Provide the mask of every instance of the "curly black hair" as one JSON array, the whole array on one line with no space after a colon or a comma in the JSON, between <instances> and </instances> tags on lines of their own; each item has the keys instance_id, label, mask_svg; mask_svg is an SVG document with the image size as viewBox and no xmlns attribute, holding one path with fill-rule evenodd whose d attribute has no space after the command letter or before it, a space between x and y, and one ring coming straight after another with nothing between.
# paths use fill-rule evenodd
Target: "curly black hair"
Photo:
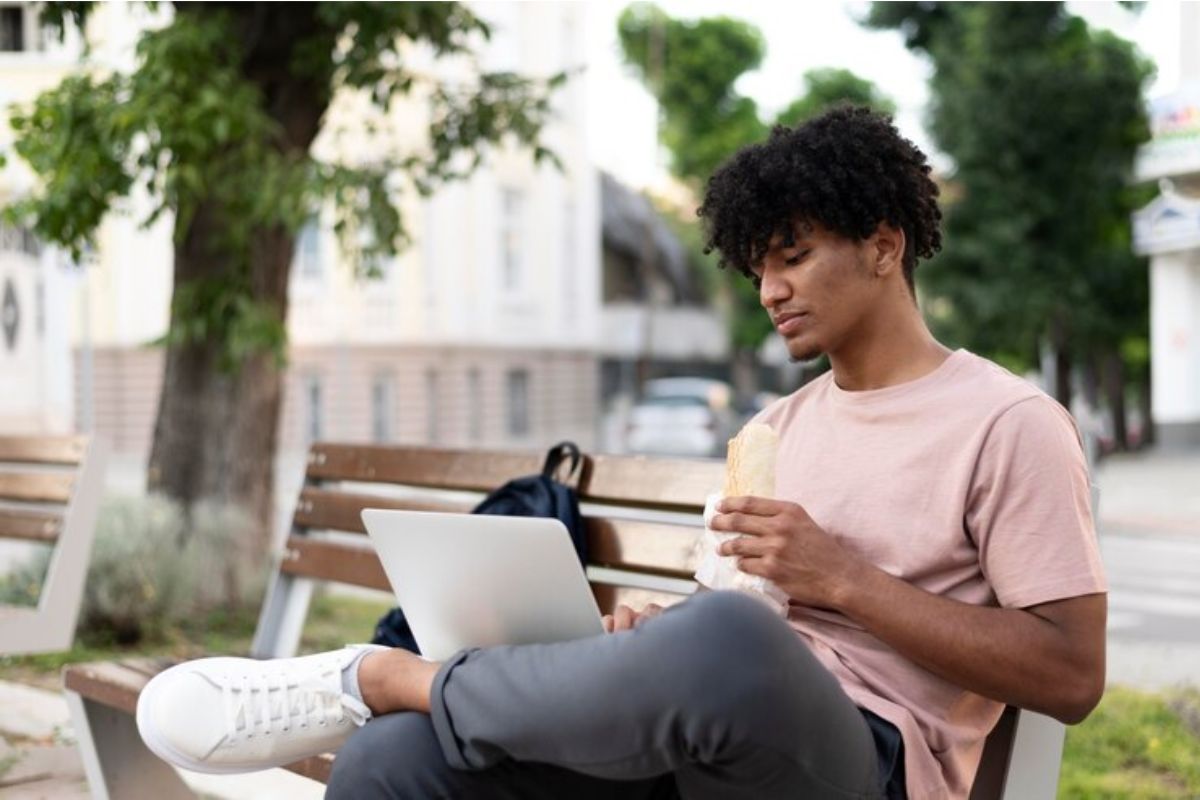
<instances>
[{"instance_id":1,"label":"curly black hair","mask_svg":"<svg viewBox=\"0 0 1200 800\"><path fill-rule=\"evenodd\" d=\"M931 169L923 152L899 134L890 117L863 107L841 105L795 127L776 126L766 141L743 148L717 169L708 182L704 200L696 214L704 219L707 232L705 253L719 252L719 266L733 268L752 278L751 267L762 261L775 234L790 243L796 221L816 223L835 233L857 241L868 238L883 220L905 231L907 245L903 265L904 276L911 290L917 259L930 258L941 246L939 189L929 176Z\"/></svg>"}]
</instances>

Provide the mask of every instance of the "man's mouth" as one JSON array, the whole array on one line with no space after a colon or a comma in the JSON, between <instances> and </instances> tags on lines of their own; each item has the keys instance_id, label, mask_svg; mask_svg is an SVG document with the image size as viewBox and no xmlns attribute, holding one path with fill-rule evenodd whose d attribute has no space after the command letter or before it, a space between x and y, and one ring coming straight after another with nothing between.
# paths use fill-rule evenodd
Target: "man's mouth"
<instances>
[{"instance_id":1,"label":"man's mouth","mask_svg":"<svg viewBox=\"0 0 1200 800\"><path fill-rule=\"evenodd\" d=\"M771 316L775 327L779 334L786 337L797 333L807 322L808 316L808 312L785 312Z\"/></svg>"}]
</instances>

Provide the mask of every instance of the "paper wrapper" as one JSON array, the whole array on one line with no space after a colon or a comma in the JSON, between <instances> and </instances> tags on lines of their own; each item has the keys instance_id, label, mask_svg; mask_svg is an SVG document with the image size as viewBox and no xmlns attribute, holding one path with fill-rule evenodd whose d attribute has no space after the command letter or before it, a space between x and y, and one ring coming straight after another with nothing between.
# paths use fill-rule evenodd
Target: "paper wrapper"
<instances>
[{"instance_id":1,"label":"paper wrapper","mask_svg":"<svg viewBox=\"0 0 1200 800\"><path fill-rule=\"evenodd\" d=\"M759 576L750 575L737 570L737 556L721 556L718 549L722 543L740 535L736 533L715 532L711 528L711 522L716 513L716 505L724 496L749 496L774 497L775 463L778 441L776 434L767 425L753 424L746 427L729 445L725 489L724 493L711 495L707 498L704 514L705 529L698 544L703 553L695 577L699 583L711 589L729 589L744 592L760 599L781 614L787 614L788 596L772 582Z\"/></svg>"}]
</instances>

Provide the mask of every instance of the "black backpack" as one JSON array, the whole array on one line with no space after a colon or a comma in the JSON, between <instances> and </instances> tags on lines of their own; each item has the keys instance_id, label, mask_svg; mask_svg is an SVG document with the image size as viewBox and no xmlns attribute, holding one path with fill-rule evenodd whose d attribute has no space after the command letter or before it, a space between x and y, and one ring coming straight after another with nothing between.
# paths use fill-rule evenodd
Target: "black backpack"
<instances>
[{"instance_id":1,"label":"black backpack","mask_svg":"<svg viewBox=\"0 0 1200 800\"><path fill-rule=\"evenodd\" d=\"M566 479L571 480L580 470L582 458L579 448L572 442L564 441L549 449L541 473L511 480L488 495L471 513L480 514L557 518L564 524L570 535L581 564L587 564L586 538L576 490L552 477L564 461L571 460ZM401 648L419 654L419 649L402 610L398 607L386 613L377 623L372 643Z\"/></svg>"}]
</instances>

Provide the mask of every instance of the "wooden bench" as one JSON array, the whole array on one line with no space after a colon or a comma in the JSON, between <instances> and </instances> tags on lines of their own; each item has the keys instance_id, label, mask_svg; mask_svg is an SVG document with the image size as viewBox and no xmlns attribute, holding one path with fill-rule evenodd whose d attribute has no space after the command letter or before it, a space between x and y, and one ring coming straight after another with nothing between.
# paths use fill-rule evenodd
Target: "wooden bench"
<instances>
[{"instance_id":1,"label":"wooden bench","mask_svg":"<svg viewBox=\"0 0 1200 800\"><path fill-rule=\"evenodd\" d=\"M35 606L0 606L0 654L9 655L66 650L73 641L90 554L99 502L102 493L104 453L98 443L79 436L0 436L0 539L37 543L53 549Z\"/></svg>"},{"instance_id":2,"label":"wooden bench","mask_svg":"<svg viewBox=\"0 0 1200 800\"><path fill-rule=\"evenodd\" d=\"M291 530L263 607L251 650L256 658L296 654L314 583L331 581L387 591L390 586L364 534L359 514L364 507L467 511L486 493L509 479L541 470L542 454L458 451L408 447L369 447L319 443L312 447ZM671 605L694 591L695 542L700 530L704 498L723 483L723 464L717 461L676 460L598 455L586 458L578 483L590 550L587 573L600 608L607 613L620 602L638 608L651 601ZM73 666L64 673L66 693L94 797L127 798L193 796L172 769L149 753L138 737L133 717L139 692L152 675L167 665L163 662L131 661ZM1009 710L988 743L987 763L972 798L1037 800L1054 796L1062 738L1062 726L1037 715ZM327 781L334 755L326 754L289 765L288 769L321 782ZM1019 795L1005 789L1005 782L1014 785L1016 771L1022 772ZM371 631L347 631L348 641L367 639ZM1040 774L1026 781L1024 773L1031 766ZM1023 748L1038 756L1031 761Z\"/></svg>"}]
</instances>

